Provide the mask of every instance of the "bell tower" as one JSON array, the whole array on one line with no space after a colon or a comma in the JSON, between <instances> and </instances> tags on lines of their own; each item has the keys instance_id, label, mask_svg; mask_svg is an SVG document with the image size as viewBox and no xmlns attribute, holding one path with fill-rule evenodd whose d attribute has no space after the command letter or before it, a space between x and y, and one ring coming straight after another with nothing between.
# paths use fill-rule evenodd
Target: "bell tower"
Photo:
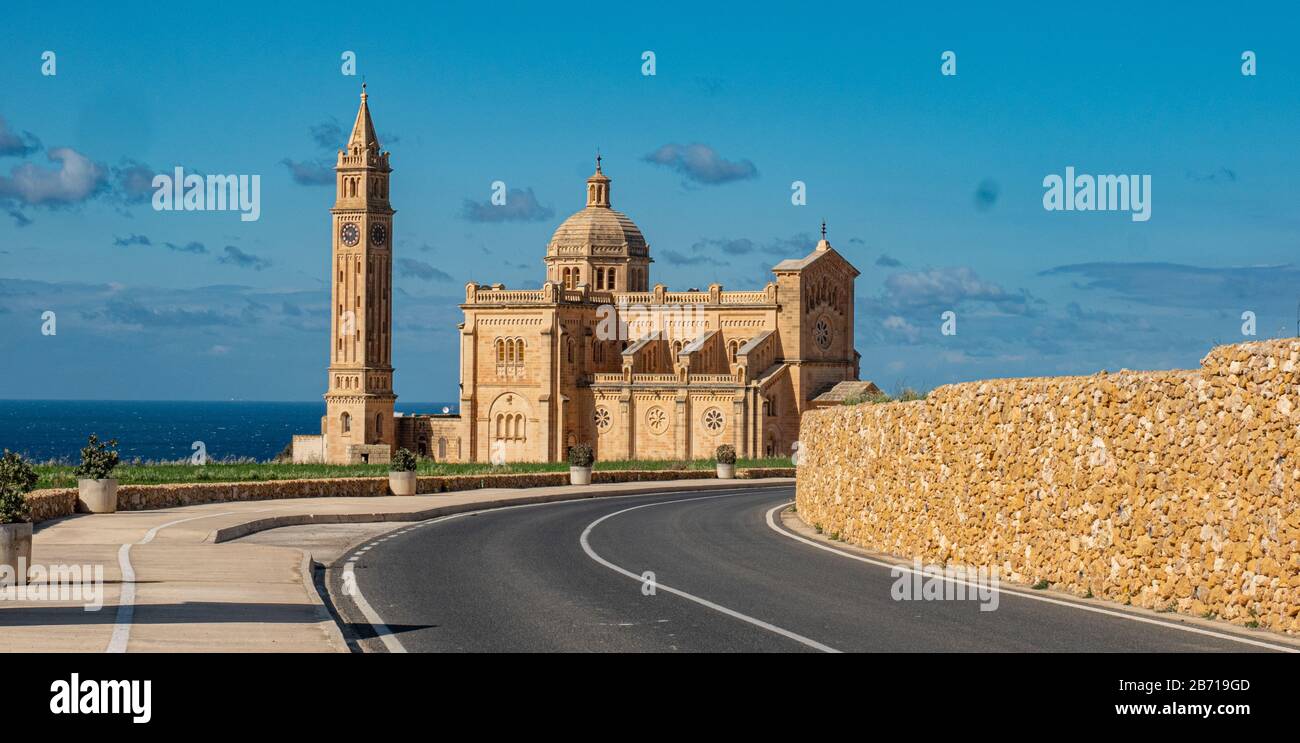
<instances>
[{"instance_id":1,"label":"bell tower","mask_svg":"<svg viewBox=\"0 0 1300 743\"><path fill-rule=\"evenodd\" d=\"M326 463L388 462L396 441L391 343L392 218L395 213L389 203L390 154L380 149L368 106L368 96L363 83L359 110L346 149L339 151L336 164L336 202L330 211L332 232L330 360L326 395L325 459Z\"/></svg>"}]
</instances>

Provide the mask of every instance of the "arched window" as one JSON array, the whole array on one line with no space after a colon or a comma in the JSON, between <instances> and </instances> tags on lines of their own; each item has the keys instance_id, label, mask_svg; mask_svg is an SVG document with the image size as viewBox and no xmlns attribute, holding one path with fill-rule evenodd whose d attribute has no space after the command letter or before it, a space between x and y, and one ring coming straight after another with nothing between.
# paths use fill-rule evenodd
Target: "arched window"
<instances>
[{"instance_id":1,"label":"arched window","mask_svg":"<svg viewBox=\"0 0 1300 743\"><path fill-rule=\"evenodd\" d=\"M616 287L615 279L616 280L617 269L611 268L607 270L606 279L606 289L615 291Z\"/></svg>"},{"instance_id":2,"label":"arched window","mask_svg":"<svg viewBox=\"0 0 1300 743\"><path fill-rule=\"evenodd\" d=\"M568 289L572 287L571 273L571 269L567 268L564 268L562 274L562 281L564 288Z\"/></svg>"},{"instance_id":3,"label":"arched window","mask_svg":"<svg viewBox=\"0 0 1300 743\"><path fill-rule=\"evenodd\" d=\"M515 361L515 342L509 339L505 341L506 351L506 361L512 363Z\"/></svg>"},{"instance_id":4,"label":"arched window","mask_svg":"<svg viewBox=\"0 0 1300 743\"><path fill-rule=\"evenodd\" d=\"M498 339L496 341L497 363L504 363L506 359L505 344L504 340Z\"/></svg>"},{"instance_id":5,"label":"arched window","mask_svg":"<svg viewBox=\"0 0 1300 743\"><path fill-rule=\"evenodd\" d=\"M349 413L343 412L340 419L342 433L350 433L351 427L351 417Z\"/></svg>"},{"instance_id":6,"label":"arched window","mask_svg":"<svg viewBox=\"0 0 1300 743\"><path fill-rule=\"evenodd\" d=\"M526 440L525 418L521 413L515 416L515 437L520 440Z\"/></svg>"},{"instance_id":7,"label":"arched window","mask_svg":"<svg viewBox=\"0 0 1300 743\"><path fill-rule=\"evenodd\" d=\"M496 438L501 439L505 437L504 422L504 415L500 414L496 417Z\"/></svg>"},{"instance_id":8,"label":"arched window","mask_svg":"<svg viewBox=\"0 0 1300 743\"><path fill-rule=\"evenodd\" d=\"M731 341L728 345L728 350L729 358L731 362L735 362L736 360L738 345L736 341Z\"/></svg>"},{"instance_id":9,"label":"arched window","mask_svg":"<svg viewBox=\"0 0 1300 743\"><path fill-rule=\"evenodd\" d=\"M422 436L418 439L417 452L421 457L426 456L428 452L427 441L426 437Z\"/></svg>"},{"instance_id":10,"label":"arched window","mask_svg":"<svg viewBox=\"0 0 1300 743\"><path fill-rule=\"evenodd\" d=\"M581 268L573 268L573 287L571 288L576 288L578 284L582 284L581 273Z\"/></svg>"},{"instance_id":11,"label":"arched window","mask_svg":"<svg viewBox=\"0 0 1300 743\"><path fill-rule=\"evenodd\" d=\"M375 420L375 432L377 436L382 436L383 432L383 417L382 413L377 413Z\"/></svg>"},{"instance_id":12,"label":"arched window","mask_svg":"<svg viewBox=\"0 0 1300 743\"><path fill-rule=\"evenodd\" d=\"M447 456L447 441L445 437L440 437L438 444L438 458L441 460L445 460Z\"/></svg>"},{"instance_id":13,"label":"arched window","mask_svg":"<svg viewBox=\"0 0 1300 743\"><path fill-rule=\"evenodd\" d=\"M567 360L570 364L574 362L574 344L572 339L566 340L566 348Z\"/></svg>"},{"instance_id":14,"label":"arched window","mask_svg":"<svg viewBox=\"0 0 1300 743\"><path fill-rule=\"evenodd\" d=\"M605 271L602 267L596 269L595 279L596 289L599 290L604 289Z\"/></svg>"},{"instance_id":15,"label":"arched window","mask_svg":"<svg viewBox=\"0 0 1300 743\"><path fill-rule=\"evenodd\" d=\"M520 339L516 341L516 361L521 364L524 362L524 341Z\"/></svg>"}]
</instances>

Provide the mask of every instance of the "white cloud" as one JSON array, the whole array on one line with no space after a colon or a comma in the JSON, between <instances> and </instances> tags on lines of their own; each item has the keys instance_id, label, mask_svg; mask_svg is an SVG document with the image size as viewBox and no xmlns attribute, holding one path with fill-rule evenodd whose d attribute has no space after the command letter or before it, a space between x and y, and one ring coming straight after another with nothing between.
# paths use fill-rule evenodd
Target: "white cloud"
<instances>
[{"instance_id":1,"label":"white cloud","mask_svg":"<svg viewBox=\"0 0 1300 743\"><path fill-rule=\"evenodd\" d=\"M12 169L10 176L0 176L0 199L12 199L27 205L58 205L78 203L90 198L104 185L107 175L106 169L71 148L64 147L50 150L48 154L50 161L60 163L57 169L44 168L27 162Z\"/></svg>"}]
</instances>

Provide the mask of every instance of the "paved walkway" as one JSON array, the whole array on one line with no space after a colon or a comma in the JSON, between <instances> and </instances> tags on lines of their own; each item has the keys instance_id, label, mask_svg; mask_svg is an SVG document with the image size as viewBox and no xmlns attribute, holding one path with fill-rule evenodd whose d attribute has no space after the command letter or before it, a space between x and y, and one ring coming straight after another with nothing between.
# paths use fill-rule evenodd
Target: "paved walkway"
<instances>
[{"instance_id":1,"label":"paved walkway","mask_svg":"<svg viewBox=\"0 0 1300 743\"><path fill-rule=\"evenodd\" d=\"M229 540L261 530L298 524L409 521L491 506L595 497L736 487L790 485L793 477L749 481L708 479L515 489L494 488L415 497L353 497L250 501L98 515L76 515L37 525L32 560L37 566L88 565L103 567L102 609L85 611L85 600L0 601L0 651L67 652L251 651L346 652L346 645L312 585L311 556L303 549Z\"/></svg>"}]
</instances>

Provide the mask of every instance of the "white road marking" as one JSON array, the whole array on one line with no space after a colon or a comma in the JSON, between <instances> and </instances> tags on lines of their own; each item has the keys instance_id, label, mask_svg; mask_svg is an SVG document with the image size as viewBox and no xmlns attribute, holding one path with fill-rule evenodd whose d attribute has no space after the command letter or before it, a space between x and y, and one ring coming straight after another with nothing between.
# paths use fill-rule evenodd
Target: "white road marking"
<instances>
[{"instance_id":1,"label":"white road marking","mask_svg":"<svg viewBox=\"0 0 1300 743\"><path fill-rule=\"evenodd\" d=\"M133 619L135 594L135 574L129 559L130 544L122 544L119 549L118 556L121 575L121 586L115 623L109 643L105 651L107 653L125 653L129 639L130 630Z\"/></svg>"},{"instance_id":2,"label":"white road marking","mask_svg":"<svg viewBox=\"0 0 1300 743\"><path fill-rule=\"evenodd\" d=\"M406 649L394 635L391 629L379 616L364 597L357 582L354 570L355 563L349 561L344 567L344 581L352 586L351 598L390 653L407 653Z\"/></svg>"},{"instance_id":3,"label":"white road marking","mask_svg":"<svg viewBox=\"0 0 1300 743\"><path fill-rule=\"evenodd\" d=\"M1172 623L1128 613L1066 601L1039 594L1033 594L1001 587L993 588L988 585L978 585L955 578L944 578L948 581L985 590L991 589L1001 594L1014 596L1075 609L1212 637L1288 653L1298 653L1300 649L1187 625ZM862 562L890 569L897 569L910 574L918 574L929 576L904 565L893 564L844 551L801 536L779 527L775 520L775 514L793 503L792 501L777 506L767 511L766 520L769 527L783 536L838 555Z\"/></svg>"},{"instance_id":4,"label":"white road marking","mask_svg":"<svg viewBox=\"0 0 1300 743\"><path fill-rule=\"evenodd\" d=\"M121 586L113 631L105 653L123 653L127 652L135 605L135 573L129 556L132 543L120 545L118 556L121 575ZM152 542L160 530L185 522L227 515L237 512L220 512L179 519L150 528L136 544L144 545ZM251 513L268 511L274 509L257 509Z\"/></svg>"},{"instance_id":5,"label":"white road marking","mask_svg":"<svg viewBox=\"0 0 1300 743\"><path fill-rule=\"evenodd\" d=\"M392 634L391 630L369 603L365 599L353 570L353 564L350 560L344 567L345 580L347 574L351 573L352 598L362 612L366 620L391 652L406 652L399 640ZM446 515L418 522L417 526L422 527L463 517L472 516L495 512L552 505L567 505L590 502L588 498L569 500L521 504L483 509ZM601 500L617 500L629 498L671 494L678 491L666 491L657 493L636 493L618 496L601 496ZM729 495L739 495L753 492L754 487L738 492L728 492ZM355 555L377 546L378 542L372 542ZM587 537L584 531L583 540ZM708 497L723 497L717 495ZM636 580L641 581L640 575ZM394 645L399 649L393 650ZM829 652L836 652L828 648Z\"/></svg>"},{"instance_id":6,"label":"white road marking","mask_svg":"<svg viewBox=\"0 0 1300 743\"><path fill-rule=\"evenodd\" d=\"M661 590L678 596L719 612L782 636L823 652L838 653L835 649L804 636L705 599L656 581L654 585L656 590ZM649 507L724 497L733 497L738 494L730 494L681 499L640 505L627 508L603 516L590 523L580 536L580 544L589 557L600 564L639 583L645 582L642 575L625 569L603 558L592 549L589 543L589 536L595 527L606 520L624 513Z\"/></svg>"}]
</instances>

